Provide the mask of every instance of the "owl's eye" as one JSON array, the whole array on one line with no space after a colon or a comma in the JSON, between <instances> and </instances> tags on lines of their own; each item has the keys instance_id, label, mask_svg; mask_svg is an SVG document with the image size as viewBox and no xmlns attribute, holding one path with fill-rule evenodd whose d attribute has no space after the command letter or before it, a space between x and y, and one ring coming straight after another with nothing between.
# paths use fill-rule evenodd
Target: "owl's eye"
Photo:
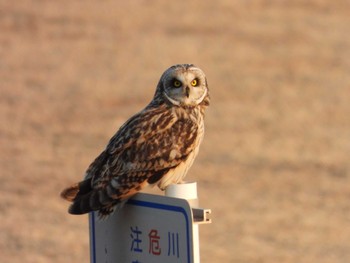
<instances>
[{"instance_id":1,"label":"owl's eye","mask_svg":"<svg viewBox=\"0 0 350 263\"><path fill-rule=\"evenodd\" d=\"M192 79L191 85L194 87L198 85L198 81L199 80L195 79L193 81Z\"/></svg>"},{"instance_id":2,"label":"owl's eye","mask_svg":"<svg viewBox=\"0 0 350 263\"><path fill-rule=\"evenodd\" d=\"M180 81L175 79L173 82L173 86L177 88L181 86L182 85Z\"/></svg>"}]
</instances>

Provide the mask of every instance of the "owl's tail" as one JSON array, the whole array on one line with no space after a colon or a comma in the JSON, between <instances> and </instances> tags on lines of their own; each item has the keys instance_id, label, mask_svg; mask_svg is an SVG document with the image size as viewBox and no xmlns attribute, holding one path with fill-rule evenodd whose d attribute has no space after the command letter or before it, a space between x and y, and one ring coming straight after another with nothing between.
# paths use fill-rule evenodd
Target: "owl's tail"
<instances>
[{"instance_id":1,"label":"owl's tail","mask_svg":"<svg viewBox=\"0 0 350 263\"><path fill-rule=\"evenodd\" d=\"M105 189L96 190L91 188L91 178L75 184L65 189L61 193L61 197L66 200L72 202L69 208L68 212L71 214L78 215L87 213L98 210L101 217L109 214L113 211L113 206L120 200L114 200L110 197L106 193Z\"/></svg>"},{"instance_id":2,"label":"owl's tail","mask_svg":"<svg viewBox=\"0 0 350 263\"><path fill-rule=\"evenodd\" d=\"M91 196L93 192L93 190L91 186L91 178L89 178L78 183L74 184L69 187L68 187L61 192L61 197L66 200L72 202L73 202L69 208L68 212L72 214L84 214L94 210L96 210L91 207L90 202Z\"/></svg>"},{"instance_id":3,"label":"owl's tail","mask_svg":"<svg viewBox=\"0 0 350 263\"><path fill-rule=\"evenodd\" d=\"M92 191L91 182L91 178L87 179L78 183L74 184L69 187L68 187L61 192L61 197L66 200L72 202L79 196L81 196L87 194Z\"/></svg>"}]
</instances>

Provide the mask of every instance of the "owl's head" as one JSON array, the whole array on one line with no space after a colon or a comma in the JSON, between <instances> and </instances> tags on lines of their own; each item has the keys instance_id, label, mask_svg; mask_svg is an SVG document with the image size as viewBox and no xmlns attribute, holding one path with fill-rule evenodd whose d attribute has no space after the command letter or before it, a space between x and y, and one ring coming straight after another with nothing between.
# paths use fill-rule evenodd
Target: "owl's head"
<instances>
[{"instance_id":1,"label":"owl's head","mask_svg":"<svg viewBox=\"0 0 350 263\"><path fill-rule=\"evenodd\" d=\"M204 72L193 64L179 64L171 67L164 72L159 82L156 92L155 97L158 99L160 99L176 106L193 107L201 104L207 106L209 105L209 92L206 78Z\"/></svg>"}]
</instances>

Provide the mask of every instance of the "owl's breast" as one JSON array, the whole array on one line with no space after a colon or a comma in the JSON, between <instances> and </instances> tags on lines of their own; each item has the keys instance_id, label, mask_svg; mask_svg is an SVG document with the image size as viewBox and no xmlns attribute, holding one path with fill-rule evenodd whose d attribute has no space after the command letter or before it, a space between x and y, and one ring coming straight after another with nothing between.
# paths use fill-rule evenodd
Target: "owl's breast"
<instances>
[{"instance_id":1,"label":"owl's breast","mask_svg":"<svg viewBox=\"0 0 350 263\"><path fill-rule=\"evenodd\" d=\"M193 144L186 146L192 148L188 155L186 155L178 165L167 172L158 183L159 188L164 190L168 185L172 184L176 184L182 182L192 165L199 151L199 148L204 136L204 124L203 117L197 118L196 125L195 134L187 135L188 136L192 136L196 138L191 142Z\"/></svg>"}]
</instances>

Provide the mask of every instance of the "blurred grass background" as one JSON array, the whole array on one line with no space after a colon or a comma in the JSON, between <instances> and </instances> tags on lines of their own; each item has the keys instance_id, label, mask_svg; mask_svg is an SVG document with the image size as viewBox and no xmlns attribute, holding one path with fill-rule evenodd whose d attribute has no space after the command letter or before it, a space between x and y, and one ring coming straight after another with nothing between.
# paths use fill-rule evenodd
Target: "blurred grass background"
<instances>
[{"instance_id":1,"label":"blurred grass background","mask_svg":"<svg viewBox=\"0 0 350 263\"><path fill-rule=\"evenodd\" d=\"M143 108L151 99L160 76L167 67L177 63L194 63L206 72L213 102L206 115L206 136L199 155L187 178L198 182L202 207L213 209L213 224L201 226L201 262L350 262L350 102L350 4L349 0L329 1L281 1L277 0L255 1L163 1L159 0L107 1L56 1L42 0L8 1L0 1L0 210L0 262L89 262L87 216L71 216L66 213L67 203L59 199L59 192L63 187L80 179L87 167L122 123L131 115Z\"/></svg>"}]
</instances>

